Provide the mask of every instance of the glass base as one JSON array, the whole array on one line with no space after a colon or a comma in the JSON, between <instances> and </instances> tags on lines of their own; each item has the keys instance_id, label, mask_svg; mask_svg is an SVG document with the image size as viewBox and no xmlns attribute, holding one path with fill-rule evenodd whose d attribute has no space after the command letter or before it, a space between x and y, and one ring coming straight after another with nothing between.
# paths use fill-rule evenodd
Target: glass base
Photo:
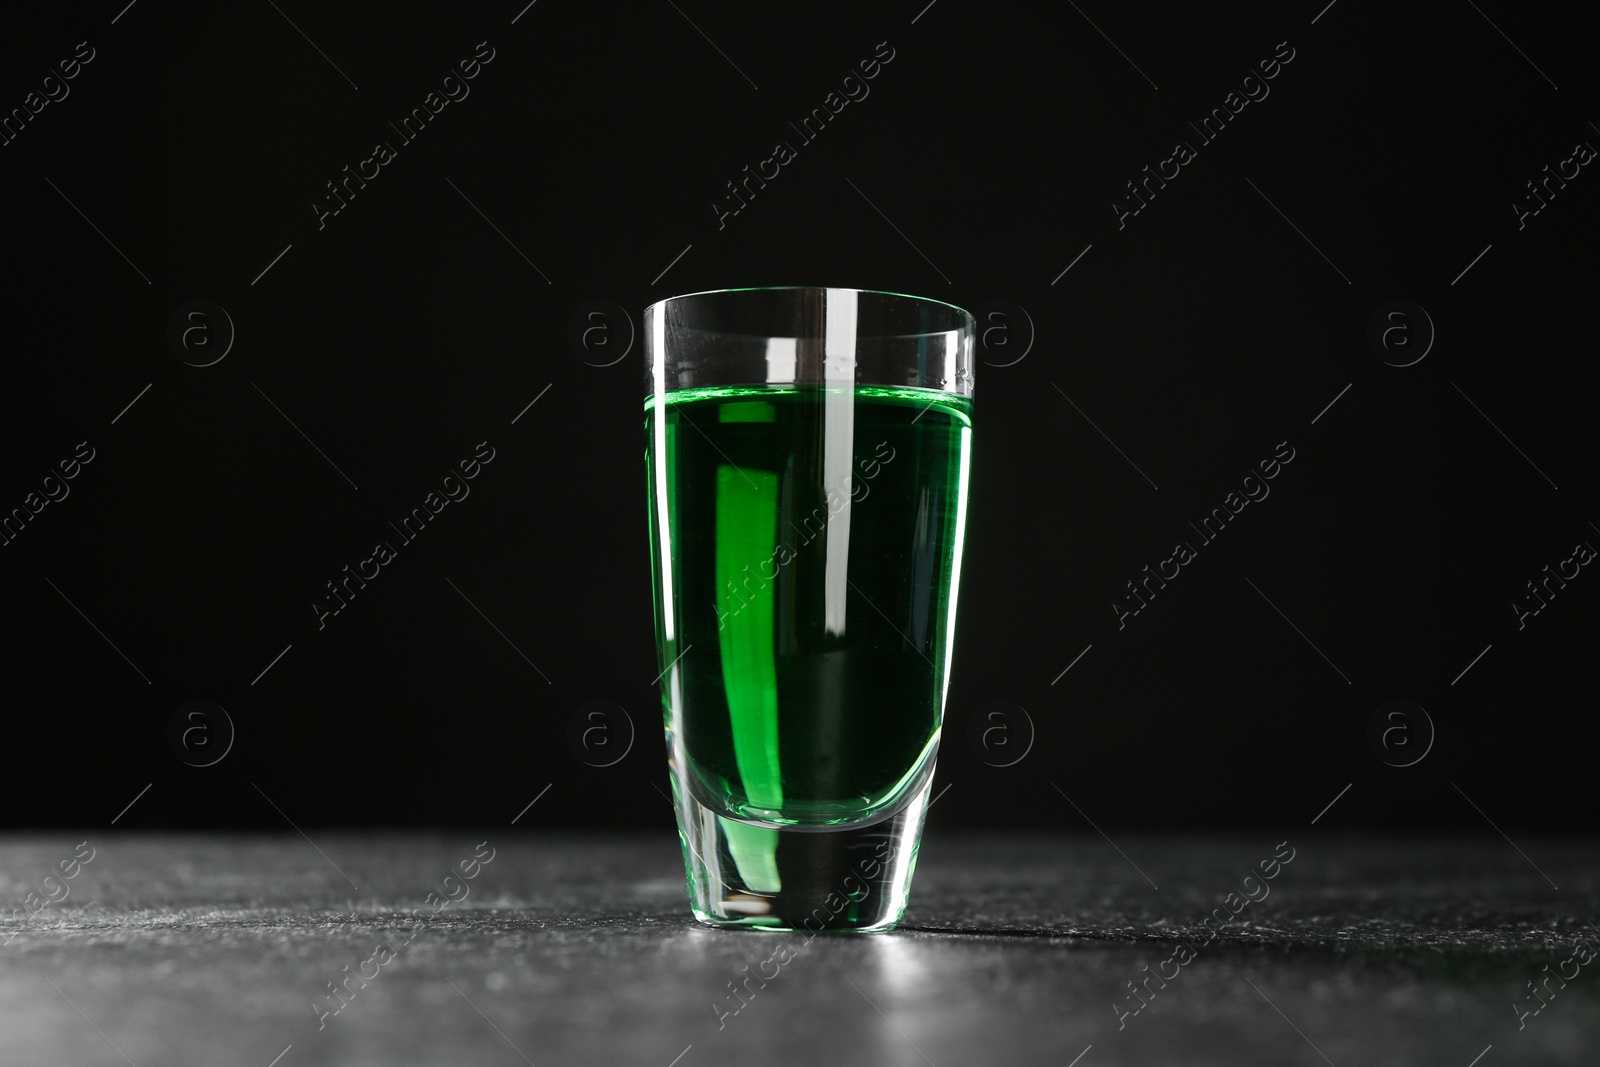
<instances>
[{"instance_id":1,"label":"glass base","mask_svg":"<svg viewBox=\"0 0 1600 1067\"><path fill-rule=\"evenodd\" d=\"M905 910L933 776L930 768L925 780L895 813L868 825L770 828L731 819L708 809L674 781L691 907L696 917L707 925L789 931L869 932L890 929L899 922Z\"/></svg>"}]
</instances>

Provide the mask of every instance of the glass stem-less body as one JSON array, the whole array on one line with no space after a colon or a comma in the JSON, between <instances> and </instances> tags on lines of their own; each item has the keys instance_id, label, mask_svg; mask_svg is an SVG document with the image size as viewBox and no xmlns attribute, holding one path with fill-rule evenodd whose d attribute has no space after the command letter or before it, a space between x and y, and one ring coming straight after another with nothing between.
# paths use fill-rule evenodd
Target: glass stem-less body
<instances>
[{"instance_id":1,"label":"glass stem-less body","mask_svg":"<svg viewBox=\"0 0 1600 1067\"><path fill-rule=\"evenodd\" d=\"M905 910L933 777L950 673L971 451L973 316L947 303L888 292L807 286L692 293L654 303L644 313L646 465L656 628L669 767L693 913L706 924L784 930L881 931L899 922Z\"/></svg>"},{"instance_id":2,"label":"glass stem-less body","mask_svg":"<svg viewBox=\"0 0 1600 1067\"><path fill-rule=\"evenodd\" d=\"M795 915L772 915L760 905L814 865L779 852L819 848L822 839L802 840L804 830L872 829L922 802L934 765L946 690L961 551L970 441L970 400L916 388L792 386L685 389L646 405L658 627L663 627L671 598L676 676L663 688L669 746L678 767L679 800L716 817L731 862L715 876L741 883L738 922L795 925ZM830 928L897 921L865 896L833 915L826 898L847 899L876 880L859 872L850 885L816 886ZM912 861L882 828L863 834L856 851L889 876Z\"/></svg>"}]
</instances>

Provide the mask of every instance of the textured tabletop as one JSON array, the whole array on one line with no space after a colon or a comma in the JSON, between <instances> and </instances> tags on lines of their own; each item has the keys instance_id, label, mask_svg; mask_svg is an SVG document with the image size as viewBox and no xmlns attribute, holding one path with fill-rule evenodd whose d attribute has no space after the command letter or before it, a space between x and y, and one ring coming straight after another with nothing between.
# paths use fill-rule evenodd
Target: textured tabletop
<instances>
[{"instance_id":1,"label":"textured tabletop","mask_svg":"<svg viewBox=\"0 0 1600 1067\"><path fill-rule=\"evenodd\" d=\"M477 1065L930 1064L1121 1064L1446 1065L1450 1067L1600 1063L1600 908L1595 841L1518 840L1429 840L1196 838L927 835L904 928L886 935L816 936L705 929L689 917L676 841L659 835L444 834L140 835L97 832L0 837L0 888L10 905L0 920L0 1064Z\"/></svg>"}]
</instances>

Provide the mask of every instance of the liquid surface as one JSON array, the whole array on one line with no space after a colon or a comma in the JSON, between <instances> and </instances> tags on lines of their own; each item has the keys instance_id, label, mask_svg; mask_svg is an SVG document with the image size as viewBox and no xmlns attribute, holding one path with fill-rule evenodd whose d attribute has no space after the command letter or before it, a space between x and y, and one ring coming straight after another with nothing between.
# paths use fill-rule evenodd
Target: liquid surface
<instances>
[{"instance_id":1,"label":"liquid surface","mask_svg":"<svg viewBox=\"0 0 1600 1067\"><path fill-rule=\"evenodd\" d=\"M723 814L773 825L831 825L858 822L891 809L931 764L942 718L960 554L970 441L971 400L932 390L878 387L714 387L669 393L646 403L647 456L656 612L669 746L700 802Z\"/></svg>"}]
</instances>

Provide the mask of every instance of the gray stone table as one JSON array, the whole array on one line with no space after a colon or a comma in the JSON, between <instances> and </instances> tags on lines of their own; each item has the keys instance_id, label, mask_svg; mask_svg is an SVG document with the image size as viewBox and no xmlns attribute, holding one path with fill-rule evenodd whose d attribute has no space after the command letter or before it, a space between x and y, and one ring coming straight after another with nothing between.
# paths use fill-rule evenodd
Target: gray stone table
<instances>
[{"instance_id":1,"label":"gray stone table","mask_svg":"<svg viewBox=\"0 0 1600 1067\"><path fill-rule=\"evenodd\" d=\"M774 1064L955 1065L1442 1065L1446 1067L1600 1063L1600 958L1578 962L1600 945L1600 851L1593 840L1503 839L1375 840L1308 831L1281 848L1269 837L967 836L931 832L925 842L905 927L887 935L815 937L703 928L689 918L676 842L668 836L525 833L463 834L159 835L98 831L0 836L0 925L0 1065L178 1065L638 1065ZM451 867L492 853L470 881L445 882ZM1245 880L1263 862L1294 850L1271 881ZM796 950L786 963L773 962L780 943ZM328 984L343 978L348 991L335 1000Z\"/></svg>"}]
</instances>

